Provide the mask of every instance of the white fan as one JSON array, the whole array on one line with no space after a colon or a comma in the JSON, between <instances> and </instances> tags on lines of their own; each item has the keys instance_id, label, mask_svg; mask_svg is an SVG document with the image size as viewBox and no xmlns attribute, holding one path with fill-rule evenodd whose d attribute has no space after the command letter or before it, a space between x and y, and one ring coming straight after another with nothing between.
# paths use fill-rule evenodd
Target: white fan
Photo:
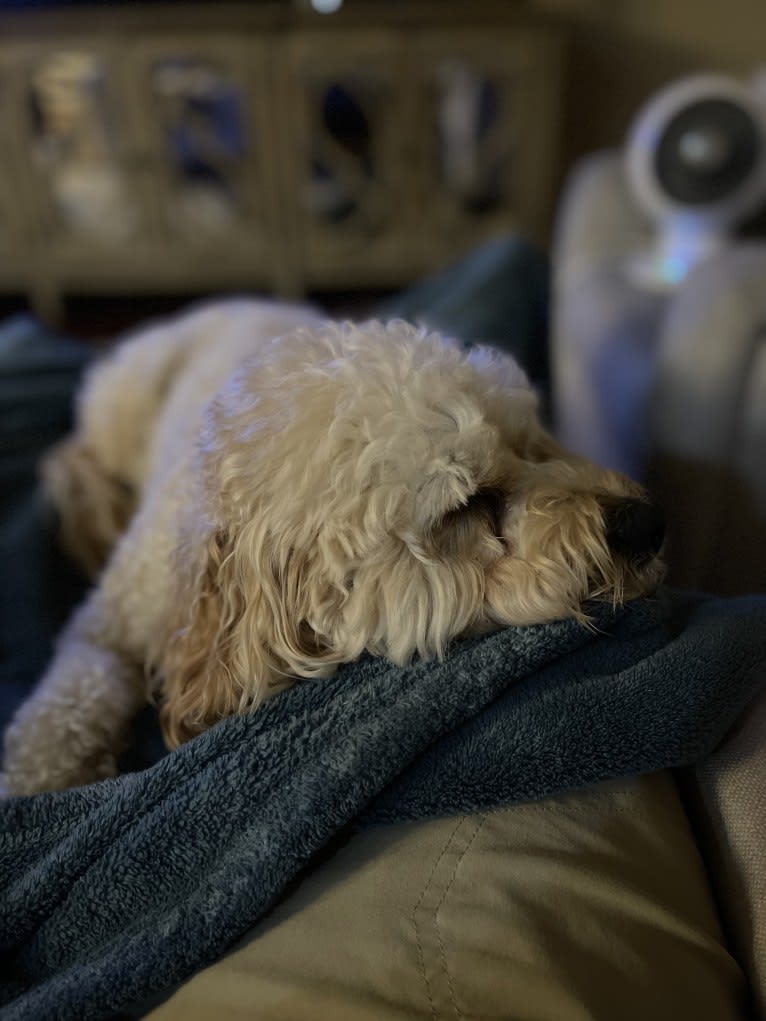
<instances>
[{"instance_id":1,"label":"white fan","mask_svg":"<svg viewBox=\"0 0 766 1021\"><path fill-rule=\"evenodd\" d=\"M730 235L738 226L766 205L766 92L763 75L748 83L716 73L688 77L659 92L641 111L630 131L625 153L627 178L635 200L655 225L658 234L654 247L631 259L628 268L633 280L642 285L657 289L672 289L682 281L693 265L725 245Z\"/></svg>"}]
</instances>

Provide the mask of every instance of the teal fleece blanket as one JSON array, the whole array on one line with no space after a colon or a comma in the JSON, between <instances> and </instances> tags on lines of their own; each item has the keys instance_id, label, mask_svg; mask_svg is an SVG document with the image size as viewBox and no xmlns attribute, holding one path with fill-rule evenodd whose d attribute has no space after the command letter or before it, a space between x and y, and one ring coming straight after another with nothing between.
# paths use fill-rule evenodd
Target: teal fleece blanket
<instances>
[{"instance_id":1,"label":"teal fleece blanket","mask_svg":"<svg viewBox=\"0 0 766 1021\"><path fill-rule=\"evenodd\" d=\"M693 763L712 750L763 680L766 663L766 597L722 601L667 593L653 602L637 602L615 614L597 610L593 631L571 621L502 632L456 644L444 662L400 668L369 658L343 669L331 680L304 682L265 705L253 717L228 719L146 770L76 790L8 801L0 805L0 1012L2 1019L101 1018L167 989L213 961L256 923L318 854L356 827L492 808L615 777Z\"/></svg>"}]
</instances>

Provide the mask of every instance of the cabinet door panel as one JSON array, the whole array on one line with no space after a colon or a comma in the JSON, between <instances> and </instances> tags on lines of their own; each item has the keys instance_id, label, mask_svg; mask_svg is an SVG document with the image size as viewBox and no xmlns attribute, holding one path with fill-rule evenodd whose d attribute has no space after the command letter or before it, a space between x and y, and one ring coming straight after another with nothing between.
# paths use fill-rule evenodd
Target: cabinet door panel
<instances>
[{"instance_id":1,"label":"cabinet door panel","mask_svg":"<svg viewBox=\"0 0 766 1021\"><path fill-rule=\"evenodd\" d=\"M142 42L131 56L138 86L133 99L138 105L134 112L140 152L153 188L157 222L166 241L187 251L221 249L231 258L253 258L255 252L273 252L275 218L269 112L264 100L268 81L267 51L264 43L249 41L246 47L235 37L160 37Z\"/></svg>"},{"instance_id":2,"label":"cabinet door panel","mask_svg":"<svg viewBox=\"0 0 766 1021\"><path fill-rule=\"evenodd\" d=\"M295 242L303 258L306 277L315 285L383 283L405 279L421 268L422 261L414 229L416 219L410 180L413 132L408 45L404 33L382 31L371 35L362 31L342 33L304 32L288 40L281 74L282 102L291 115L284 119L281 139L288 208L292 210Z\"/></svg>"},{"instance_id":3,"label":"cabinet door panel","mask_svg":"<svg viewBox=\"0 0 766 1021\"><path fill-rule=\"evenodd\" d=\"M17 62L15 83L18 127L22 150L28 158L30 179L41 214L42 228L47 240L66 246L95 245L117 250L143 233L147 220L129 173L130 144L117 88L118 52L110 44L84 39L67 46L29 49Z\"/></svg>"},{"instance_id":4,"label":"cabinet door panel","mask_svg":"<svg viewBox=\"0 0 766 1021\"><path fill-rule=\"evenodd\" d=\"M513 28L425 35L417 47L424 100L423 121L424 158L420 185L424 212L442 243L474 244L487 235L502 230L517 229L537 237L542 233L553 161L550 142L558 125L554 99L557 94L558 51L545 35Z\"/></svg>"}]
</instances>

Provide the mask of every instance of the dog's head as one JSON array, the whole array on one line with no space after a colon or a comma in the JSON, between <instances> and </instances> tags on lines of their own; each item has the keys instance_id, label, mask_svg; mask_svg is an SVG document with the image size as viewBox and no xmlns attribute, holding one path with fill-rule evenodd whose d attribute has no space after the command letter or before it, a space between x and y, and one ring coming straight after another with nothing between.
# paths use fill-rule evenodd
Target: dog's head
<instances>
[{"instance_id":1,"label":"dog's head","mask_svg":"<svg viewBox=\"0 0 766 1021\"><path fill-rule=\"evenodd\" d=\"M586 602L601 598L616 602L648 593L660 580L661 517L635 483L564 451L539 424L535 397L523 373L509 357L480 347L467 352L437 336L396 321L390 324L332 325L274 340L235 376L209 407L195 476L198 492L184 523L176 564L178 589L158 666L164 689L163 723L169 743L178 743L226 715L254 707L264 696L298 677L322 676L367 650L402 664L415 655L440 656L454 637L512 624L538 623L571 615L587 621Z\"/></svg>"}]
</instances>

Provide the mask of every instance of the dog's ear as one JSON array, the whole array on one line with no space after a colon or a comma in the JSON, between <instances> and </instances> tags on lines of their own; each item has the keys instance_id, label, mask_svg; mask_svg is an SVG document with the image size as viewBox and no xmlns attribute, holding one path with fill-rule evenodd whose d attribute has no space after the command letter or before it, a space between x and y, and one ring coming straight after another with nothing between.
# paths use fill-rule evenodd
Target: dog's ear
<instances>
[{"instance_id":1,"label":"dog's ear","mask_svg":"<svg viewBox=\"0 0 766 1021\"><path fill-rule=\"evenodd\" d=\"M252 710L268 695L285 686L295 676L325 675L337 660L309 625L311 586L305 583L307 571L303 559L288 548L281 556L276 545L253 524L236 529L214 528L200 543L187 538L177 552L170 618L153 665L158 675L162 701L160 716L164 735L171 748L187 740L229 715Z\"/></svg>"}]
</instances>

